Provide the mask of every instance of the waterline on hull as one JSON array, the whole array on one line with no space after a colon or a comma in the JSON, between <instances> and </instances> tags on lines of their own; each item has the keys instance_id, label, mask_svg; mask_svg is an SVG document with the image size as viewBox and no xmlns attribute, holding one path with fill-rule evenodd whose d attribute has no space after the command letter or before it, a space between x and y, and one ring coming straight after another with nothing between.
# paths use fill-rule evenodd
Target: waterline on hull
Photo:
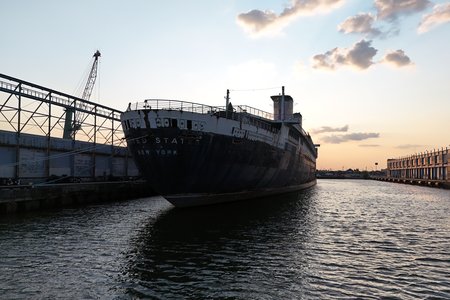
<instances>
[{"instance_id":1,"label":"waterline on hull","mask_svg":"<svg viewBox=\"0 0 450 300\"><path fill-rule=\"evenodd\" d=\"M232 202L243 200L247 200L266 197L276 195L290 193L304 190L316 185L316 180L314 180L300 185L277 188L263 189L252 191L244 191L231 193L213 194L200 193L194 194L185 194L163 195L164 198L176 207L189 207Z\"/></svg>"}]
</instances>

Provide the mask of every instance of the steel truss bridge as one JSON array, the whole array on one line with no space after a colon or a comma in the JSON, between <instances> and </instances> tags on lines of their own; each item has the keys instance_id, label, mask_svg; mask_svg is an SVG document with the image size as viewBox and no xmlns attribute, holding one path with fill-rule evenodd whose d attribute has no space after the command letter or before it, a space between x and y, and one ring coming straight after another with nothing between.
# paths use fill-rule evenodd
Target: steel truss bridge
<instances>
[{"instance_id":1,"label":"steel truss bridge","mask_svg":"<svg viewBox=\"0 0 450 300\"><path fill-rule=\"evenodd\" d=\"M0 157L0 177L43 179L58 173L62 176L80 177L93 179L104 174L115 176L129 176L134 173L135 167L128 154L120 120L121 111L13 77L0 73L0 150L3 157ZM81 116L77 121L76 130L67 135L67 122L76 115ZM64 161L60 155L67 155Z\"/></svg>"},{"instance_id":2,"label":"steel truss bridge","mask_svg":"<svg viewBox=\"0 0 450 300\"><path fill-rule=\"evenodd\" d=\"M126 142L123 138L123 133L120 121L120 115L121 111L41 86L2 74L0 74L0 117L0 129L15 132L19 135L23 133L42 135L49 137L63 137L66 117L68 112L82 115L79 128L73 136L73 140L85 141L97 144L105 144L113 146L126 146Z\"/></svg>"}]
</instances>

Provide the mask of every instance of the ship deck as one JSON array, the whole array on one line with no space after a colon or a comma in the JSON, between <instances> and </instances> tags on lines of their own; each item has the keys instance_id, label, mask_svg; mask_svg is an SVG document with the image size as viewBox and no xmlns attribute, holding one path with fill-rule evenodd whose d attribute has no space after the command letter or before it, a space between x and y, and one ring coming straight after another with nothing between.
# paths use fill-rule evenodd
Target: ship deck
<instances>
[{"instance_id":1,"label":"ship deck","mask_svg":"<svg viewBox=\"0 0 450 300\"><path fill-rule=\"evenodd\" d=\"M178 100L158 99L147 99L142 102L138 102L133 104L129 103L128 110L173 110L203 114L226 114L227 110L225 106L214 106ZM240 114L245 113L251 116L258 118L264 119L268 121L274 121L274 115L271 113L246 105L234 105L232 114Z\"/></svg>"}]
</instances>

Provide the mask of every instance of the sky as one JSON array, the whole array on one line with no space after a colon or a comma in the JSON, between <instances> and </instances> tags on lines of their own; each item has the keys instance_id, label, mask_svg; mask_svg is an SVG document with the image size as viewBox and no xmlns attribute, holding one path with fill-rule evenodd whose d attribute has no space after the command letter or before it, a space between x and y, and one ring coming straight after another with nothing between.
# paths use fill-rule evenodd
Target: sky
<instances>
[{"instance_id":1,"label":"sky","mask_svg":"<svg viewBox=\"0 0 450 300\"><path fill-rule=\"evenodd\" d=\"M145 99L173 99L220 106L225 105L226 90L231 89L231 103L251 106L267 111L272 111L271 95L281 93L281 86L295 99L294 111L303 113L303 128L311 134L315 143L320 144L317 169L349 169L372 170L386 167L386 160L449 146L450 108L450 1L426 0L235 0L151 1L81 0L75 1L53 0L0 0L0 73L15 77L70 94L81 95L80 84L87 76L96 49L101 51L98 79L91 100L124 111L129 102L139 102Z\"/></svg>"}]
</instances>

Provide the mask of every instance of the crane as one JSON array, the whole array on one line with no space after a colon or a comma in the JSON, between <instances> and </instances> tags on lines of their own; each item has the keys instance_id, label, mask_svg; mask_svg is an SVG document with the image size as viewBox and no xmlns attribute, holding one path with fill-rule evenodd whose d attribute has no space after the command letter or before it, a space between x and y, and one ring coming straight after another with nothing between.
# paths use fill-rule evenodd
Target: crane
<instances>
[{"instance_id":1,"label":"crane","mask_svg":"<svg viewBox=\"0 0 450 300\"><path fill-rule=\"evenodd\" d=\"M85 118L85 112L78 110L74 107L66 107L66 113L64 129L63 138L66 139L74 139L76 133L81 127L81 125ZM87 80L81 99L88 101L89 100L97 77L98 61L101 54L98 49L93 56L94 60L90 71ZM83 104L76 106L83 107Z\"/></svg>"}]
</instances>

